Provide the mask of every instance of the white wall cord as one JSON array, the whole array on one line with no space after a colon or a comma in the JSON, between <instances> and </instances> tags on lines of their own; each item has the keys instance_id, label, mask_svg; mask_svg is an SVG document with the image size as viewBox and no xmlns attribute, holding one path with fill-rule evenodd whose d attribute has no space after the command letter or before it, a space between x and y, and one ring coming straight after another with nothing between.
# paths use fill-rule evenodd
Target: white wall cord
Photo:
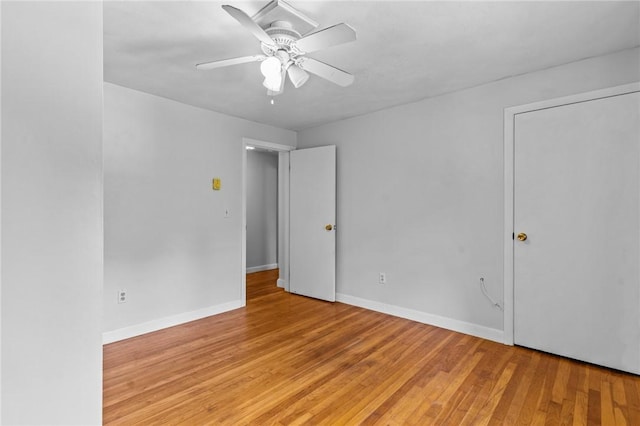
<instances>
[{"instance_id":1,"label":"white wall cord","mask_svg":"<svg viewBox=\"0 0 640 426\"><path fill-rule=\"evenodd\" d=\"M496 307L502 311L504 309L503 308L499 302L494 301L488 293L484 282L484 278L482 276L480 279L480 284L481 290L485 297L491 302L494 307Z\"/></svg>"}]
</instances>

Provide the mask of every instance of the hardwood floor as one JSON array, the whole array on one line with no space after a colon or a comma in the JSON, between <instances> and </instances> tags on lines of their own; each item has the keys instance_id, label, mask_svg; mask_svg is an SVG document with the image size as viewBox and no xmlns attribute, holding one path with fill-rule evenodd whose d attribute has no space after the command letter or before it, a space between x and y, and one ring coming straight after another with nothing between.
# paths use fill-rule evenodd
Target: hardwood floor
<instances>
[{"instance_id":1,"label":"hardwood floor","mask_svg":"<svg viewBox=\"0 0 640 426\"><path fill-rule=\"evenodd\" d=\"M247 307L161 331L104 346L104 424L156 424L295 425L299 424L478 425L576 424L581 425L640 425L640 377L518 347L512 347L339 303L332 304L286 293L275 286L276 275L269 271L247 275Z\"/></svg>"}]
</instances>

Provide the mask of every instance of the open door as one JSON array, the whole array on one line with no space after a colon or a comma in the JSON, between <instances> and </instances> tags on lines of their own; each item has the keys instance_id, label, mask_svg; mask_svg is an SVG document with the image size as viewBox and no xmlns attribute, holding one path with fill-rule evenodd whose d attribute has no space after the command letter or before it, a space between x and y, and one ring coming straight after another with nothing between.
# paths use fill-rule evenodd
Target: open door
<instances>
[{"instance_id":1,"label":"open door","mask_svg":"<svg viewBox=\"0 0 640 426\"><path fill-rule=\"evenodd\" d=\"M328 301L335 302L335 244L336 190L336 146L325 146L316 148L291 151L290 158L290 292Z\"/></svg>"}]
</instances>

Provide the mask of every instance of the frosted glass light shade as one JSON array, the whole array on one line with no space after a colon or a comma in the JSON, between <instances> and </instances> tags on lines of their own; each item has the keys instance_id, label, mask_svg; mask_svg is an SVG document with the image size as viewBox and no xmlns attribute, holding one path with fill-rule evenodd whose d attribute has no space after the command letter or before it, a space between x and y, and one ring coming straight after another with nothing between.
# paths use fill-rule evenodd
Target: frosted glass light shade
<instances>
[{"instance_id":1,"label":"frosted glass light shade","mask_svg":"<svg viewBox=\"0 0 640 426\"><path fill-rule=\"evenodd\" d=\"M295 88L301 87L309 78L309 74L294 64L288 67L287 72L291 81Z\"/></svg>"},{"instance_id":2,"label":"frosted glass light shade","mask_svg":"<svg viewBox=\"0 0 640 426\"><path fill-rule=\"evenodd\" d=\"M281 63L279 59L275 57L270 57L262 61L260 68L262 73L265 77L267 79L273 78L280 75L281 71Z\"/></svg>"},{"instance_id":3,"label":"frosted glass light shade","mask_svg":"<svg viewBox=\"0 0 640 426\"><path fill-rule=\"evenodd\" d=\"M279 92L282 84L282 78L281 74L277 74L277 75L266 77L264 81L263 82L263 86L270 90L274 92Z\"/></svg>"}]
</instances>

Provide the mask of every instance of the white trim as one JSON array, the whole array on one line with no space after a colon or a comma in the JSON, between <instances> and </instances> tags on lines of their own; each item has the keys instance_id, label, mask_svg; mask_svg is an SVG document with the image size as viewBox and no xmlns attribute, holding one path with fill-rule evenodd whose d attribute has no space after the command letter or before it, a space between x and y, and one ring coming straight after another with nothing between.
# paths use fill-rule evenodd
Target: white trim
<instances>
[{"instance_id":1,"label":"white trim","mask_svg":"<svg viewBox=\"0 0 640 426\"><path fill-rule=\"evenodd\" d=\"M640 82L628 84L607 88L561 97L522 105L514 106L505 108L505 117L508 111L511 115L556 107L558 106L584 102L592 100L610 97L640 91Z\"/></svg>"},{"instance_id":2,"label":"white trim","mask_svg":"<svg viewBox=\"0 0 640 426\"><path fill-rule=\"evenodd\" d=\"M247 145L266 149L278 152L287 152L297 149L294 147L289 145L285 145L268 142L249 138L243 138L243 142L245 143L245 150Z\"/></svg>"},{"instance_id":3,"label":"white trim","mask_svg":"<svg viewBox=\"0 0 640 426\"><path fill-rule=\"evenodd\" d=\"M290 205L289 201L290 193L290 152L280 152L278 156L278 251L279 275L278 286L289 292L289 270L290 248L290 234L289 209Z\"/></svg>"},{"instance_id":4,"label":"white trim","mask_svg":"<svg viewBox=\"0 0 640 426\"><path fill-rule=\"evenodd\" d=\"M247 155L246 150L248 139L243 138L241 146L242 152L241 188L242 192L241 197L241 214L242 218L241 233L241 280L240 287L241 300L244 305L246 305L246 248L247 226L247 199L246 201L247 193Z\"/></svg>"},{"instance_id":5,"label":"white trim","mask_svg":"<svg viewBox=\"0 0 640 426\"><path fill-rule=\"evenodd\" d=\"M2 321L1 308L0 310L0 379L2 376L2 338L1 334L2 326ZM0 164L1 166L2 150L2 106L2 102L0 102ZM1 243L0 245L0 307L2 304L2 300L1 296L2 290L1 274L2 268L2 262ZM0 0L0 44L1 46L2 34L1 28L2 26L2 3ZM2 71L2 56L0 53L0 93L2 93L2 86L1 81ZM0 426L2 423L2 399L0 396ZM2 200L1 189L0 192L0 223L1 225ZM2 380L0 380L0 395L2 395ZM2 231L0 225L0 242L2 241ZM1 172L0 174L0 188L2 187Z\"/></svg>"},{"instance_id":6,"label":"white trim","mask_svg":"<svg viewBox=\"0 0 640 426\"><path fill-rule=\"evenodd\" d=\"M504 314L503 318L504 336L504 343L514 345L514 270L513 247L514 219L514 155L515 131L514 124L515 116L519 114L571 104L620 95L640 91L640 82L639 82L552 99L513 107L505 108L504 113L504 238L504 286L503 290L504 300Z\"/></svg>"},{"instance_id":7,"label":"white trim","mask_svg":"<svg viewBox=\"0 0 640 426\"><path fill-rule=\"evenodd\" d=\"M274 269L278 268L278 265L279 264L276 263L272 264L262 265L251 267L247 267L246 269L246 273L251 273L265 271Z\"/></svg>"},{"instance_id":8,"label":"white trim","mask_svg":"<svg viewBox=\"0 0 640 426\"><path fill-rule=\"evenodd\" d=\"M243 302L238 300L201 309L154 320L131 326L111 331L104 332L102 336L103 344L107 344L137 336L160 330L222 313L243 307Z\"/></svg>"},{"instance_id":9,"label":"white trim","mask_svg":"<svg viewBox=\"0 0 640 426\"><path fill-rule=\"evenodd\" d=\"M514 302L513 287L514 262L513 255L514 209L514 121L515 113L510 112L510 108L505 109L504 128L504 203L504 228L503 253L504 257L503 276L503 321L504 339L503 343L510 345L514 345L513 336L513 322L514 320L513 307Z\"/></svg>"},{"instance_id":10,"label":"white trim","mask_svg":"<svg viewBox=\"0 0 640 426\"><path fill-rule=\"evenodd\" d=\"M504 331L475 324L436 315L379 302L360 298L344 294L336 293L336 301L390 315L403 318L438 327L478 337L497 342L502 343L504 339L503 332Z\"/></svg>"}]
</instances>

